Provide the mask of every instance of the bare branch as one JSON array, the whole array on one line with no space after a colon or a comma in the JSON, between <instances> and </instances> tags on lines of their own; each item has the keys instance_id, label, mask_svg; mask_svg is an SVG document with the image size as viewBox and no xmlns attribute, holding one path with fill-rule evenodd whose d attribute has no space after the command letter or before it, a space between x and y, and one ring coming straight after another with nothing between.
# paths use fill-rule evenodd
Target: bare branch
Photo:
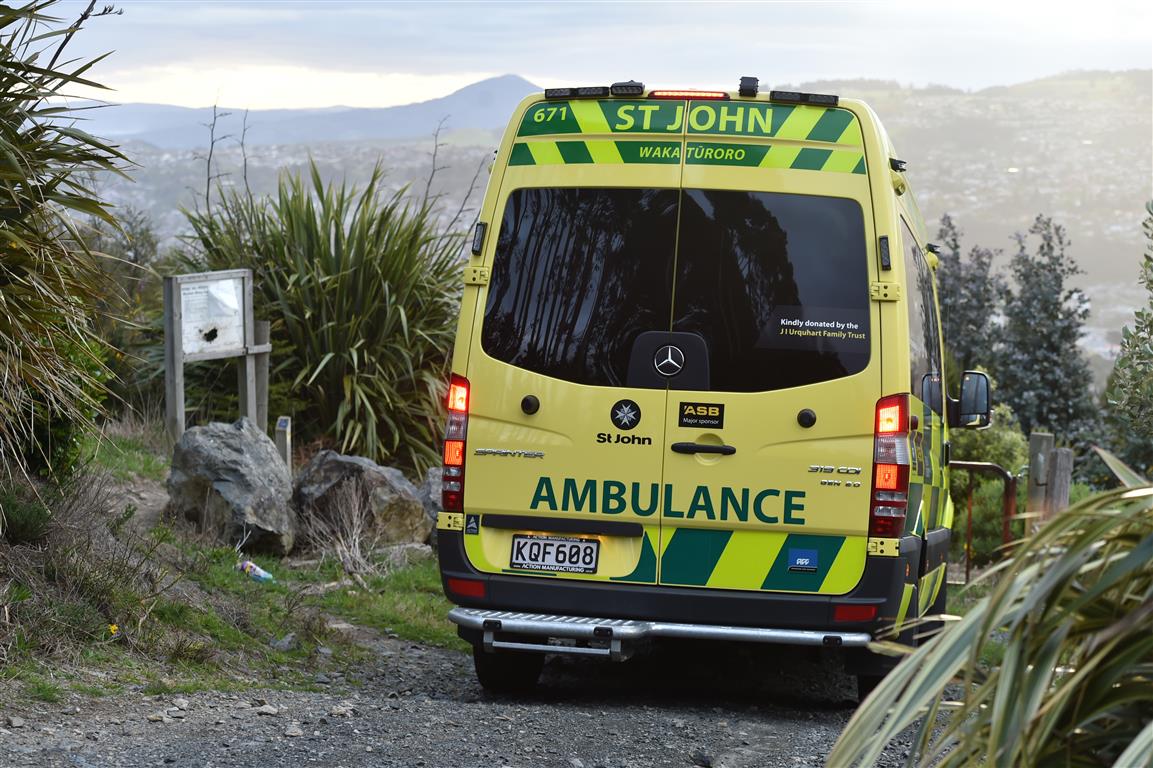
<instances>
[{"instance_id":1,"label":"bare branch","mask_svg":"<svg viewBox=\"0 0 1153 768\"><path fill-rule=\"evenodd\" d=\"M446 115L439 120L436 128L433 133L433 149L431 155L431 169L427 181L422 200L422 205L427 205L430 199L431 188L436 174L440 170L446 170L448 166L438 167L437 164L439 150L444 144L440 142L440 136L446 123L450 116Z\"/></svg>"}]
</instances>

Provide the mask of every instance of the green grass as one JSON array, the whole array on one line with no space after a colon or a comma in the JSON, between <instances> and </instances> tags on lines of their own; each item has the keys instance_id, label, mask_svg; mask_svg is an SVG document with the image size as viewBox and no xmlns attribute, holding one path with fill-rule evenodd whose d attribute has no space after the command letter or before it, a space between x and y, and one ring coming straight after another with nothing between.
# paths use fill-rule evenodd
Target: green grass
<instances>
[{"instance_id":1,"label":"green grass","mask_svg":"<svg viewBox=\"0 0 1153 768\"><path fill-rule=\"evenodd\" d=\"M56 683L33 673L26 673L21 676L24 684L25 693L32 698L42 701L52 703L58 702L62 699L64 692L63 688Z\"/></svg>"},{"instance_id":2,"label":"green grass","mask_svg":"<svg viewBox=\"0 0 1153 768\"><path fill-rule=\"evenodd\" d=\"M994 585L988 581L974 581L964 586L956 586L950 585L947 600L946 612L953 615L964 616L982 598L988 595Z\"/></svg>"},{"instance_id":3,"label":"green grass","mask_svg":"<svg viewBox=\"0 0 1153 768\"><path fill-rule=\"evenodd\" d=\"M438 567L435 561L427 561L397 570L384 577L374 578L368 582L373 591L367 593L362 590L341 590L328 593L321 602L324 608L353 622L385 632L390 631L407 640L447 648L466 649L467 645L457 637L453 626L446 617L451 605L443 595Z\"/></svg>"},{"instance_id":4,"label":"green grass","mask_svg":"<svg viewBox=\"0 0 1153 768\"><path fill-rule=\"evenodd\" d=\"M96 437L88 437L84 455L89 456L94 464L108 471L118 481L129 481L138 476L151 480L160 481L166 477L170 460L151 451L143 440L134 437L118 436L110 436Z\"/></svg>"}]
</instances>

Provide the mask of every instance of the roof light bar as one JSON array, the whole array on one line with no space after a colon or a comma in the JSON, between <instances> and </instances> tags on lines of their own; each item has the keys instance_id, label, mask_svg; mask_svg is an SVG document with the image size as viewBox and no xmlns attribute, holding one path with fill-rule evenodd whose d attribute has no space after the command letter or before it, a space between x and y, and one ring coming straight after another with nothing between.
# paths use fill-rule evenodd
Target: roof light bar
<instances>
[{"instance_id":1,"label":"roof light bar","mask_svg":"<svg viewBox=\"0 0 1153 768\"><path fill-rule=\"evenodd\" d=\"M790 91L770 91L770 101L787 103L806 104L836 107L839 100L838 96L829 94L820 94Z\"/></svg>"},{"instance_id":2,"label":"roof light bar","mask_svg":"<svg viewBox=\"0 0 1153 768\"><path fill-rule=\"evenodd\" d=\"M726 100L730 98L728 93L721 91L676 90L675 90L654 90L649 93L649 98L658 99L680 99L703 100Z\"/></svg>"},{"instance_id":3,"label":"roof light bar","mask_svg":"<svg viewBox=\"0 0 1153 768\"><path fill-rule=\"evenodd\" d=\"M610 87L611 96L639 96L643 95L645 88L644 84L634 80L613 83Z\"/></svg>"},{"instance_id":4,"label":"roof light bar","mask_svg":"<svg viewBox=\"0 0 1153 768\"><path fill-rule=\"evenodd\" d=\"M573 98L592 98L611 95L609 86L587 86L583 87L550 88L545 90L545 98L550 99Z\"/></svg>"}]
</instances>

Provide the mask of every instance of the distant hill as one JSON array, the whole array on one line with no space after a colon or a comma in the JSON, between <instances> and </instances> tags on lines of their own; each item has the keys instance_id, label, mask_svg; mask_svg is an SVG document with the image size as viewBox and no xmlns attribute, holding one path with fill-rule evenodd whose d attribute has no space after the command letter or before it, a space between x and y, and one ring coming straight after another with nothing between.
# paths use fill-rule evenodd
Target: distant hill
<instances>
[{"instance_id":1,"label":"distant hill","mask_svg":"<svg viewBox=\"0 0 1153 768\"><path fill-rule=\"evenodd\" d=\"M314 144L322 142L417 138L431 134L443 117L449 129L493 129L503 127L515 105L528 94L541 89L519 76L506 75L474 83L447 96L417 103L385 108L332 107L323 109L254 110L249 112L247 142L251 145L289 144ZM150 104L125 104L88 110L85 129L92 133L124 142L142 142L164 149L185 149L206 146L209 134L206 125L212 118L212 109ZM245 110L221 106L217 112L228 114L218 120L216 135L240 136Z\"/></svg>"}]
</instances>

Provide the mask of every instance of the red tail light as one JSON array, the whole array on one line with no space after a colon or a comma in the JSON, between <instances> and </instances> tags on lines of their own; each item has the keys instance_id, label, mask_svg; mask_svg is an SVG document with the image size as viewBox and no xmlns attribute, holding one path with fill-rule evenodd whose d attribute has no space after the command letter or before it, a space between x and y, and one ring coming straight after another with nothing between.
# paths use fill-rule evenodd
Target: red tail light
<instances>
[{"instance_id":1,"label":"red tail light","mask_svg":"<svg viewBox=\"0 0 1153 768\"><path fill-rule=\"evenodd\" d=\"M885 538L898 538L903 534L907 515L910 462L909 437L909 394L889 395L878 401L876 408L874 445L874 465L871 501L869 536Z\"/></svg>"},{"instance_id":2,"label":"red tail light","mask_svg":"<svg viewBox=\"0 0 1153 768\"><path fill-rule=\"evenodd\" d=\"M833 619L834 622L863 622L875 620L879 609L875 605L845 604L834 604Z\"/></svg>"},{"instance_id":3,"label":"red tail light","mask_svg":"<svg viewBox=\"0 0 1153 768\"><path fill-rule=\"evenodd\" d=\"M468 380L454 373L450 381L447 400L448 412L443 457L442 506L446 512L463 512L464 476L470 388Z\"/></svg>"},{"instance_id":4,"label":"red tail light","mask_svg":"<svg viewBox=\"0 0 1153 768\"><path fill-rule=\"evenodd\" d=\"M447 578L447 585L448 591L456 595L466 597L485 598L485 583L482 581L469 579L455 578Z\"/></svg>"},{"instance_id":5,"label":"red tail light","mask_svg":"<svg viewBox=\"0 0 1153 768\"><path fill-rule=\"evenodd\" d=\"M726 100L730 98L728 93L721 91L674 90L654 90L649 93L649 98L653 99L704 100Z\"/></svg>"}]
</instances>

